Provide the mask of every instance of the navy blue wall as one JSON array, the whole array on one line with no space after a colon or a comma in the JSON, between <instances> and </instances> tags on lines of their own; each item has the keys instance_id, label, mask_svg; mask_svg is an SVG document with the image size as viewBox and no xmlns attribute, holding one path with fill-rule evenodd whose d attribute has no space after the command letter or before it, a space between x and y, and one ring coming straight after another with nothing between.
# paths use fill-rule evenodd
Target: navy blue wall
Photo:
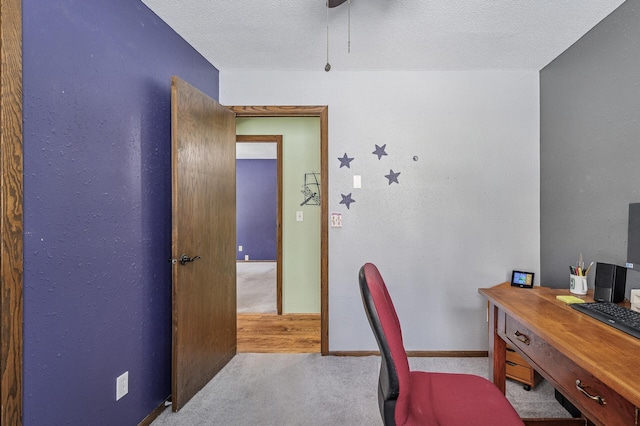
<instances>
[{"instance_id":1,"label":"navy blue wall","mask_svg":"<svg viewBox=\"0 0 640 426\"><path fill-rule=\"evenodd\" d=\"M243 260L247 254L250 260L276 260L277 238L277 160L263 159L242 159L236 161L236 181L237 237L237 245L243 245L243 252L237 252L237 260Z\"/></svg>"},{"instance_id":2,"label":"navy blue wall","mask_svg":"<svg viewBox=\"0 0 640 426\"><path fill-rule=\"evenodd\" d=\"M24 269L24 425L137 424L170 394L171 348L171 241L170 76L176 74L217 100L219 72L138 0L23 0L24 98ZM115 402L115 379L125 371L129 371L129 394Z\"/></svg>"}]
</instances>

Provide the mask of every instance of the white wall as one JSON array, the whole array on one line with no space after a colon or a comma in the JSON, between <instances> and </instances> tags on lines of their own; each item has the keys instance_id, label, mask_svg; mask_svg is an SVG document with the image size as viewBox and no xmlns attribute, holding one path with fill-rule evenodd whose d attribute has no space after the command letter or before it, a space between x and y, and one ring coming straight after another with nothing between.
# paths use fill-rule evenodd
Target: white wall
<instances>
[{"instance_id":1,"label":"white wall","mask_svg":"<svg viewBox=\"0 0 640 426\"><path fill-rule=\"evenodd\" d=\"M329 212L343 212L343 228L329 228L329 351L377 349L362 307L357 281L358 270L367 260L377 264L387 283L403 326L404 342L408 350L487 350L486 303L476 290L508 280L514 267L539 273L539 88L537 71L418 72L266 72L234 71L220 73L220 101L228 105L329 105ZM345 153L354 158L350 169L340 166L339 158ZM356 201L349 210L339 201L349 192ZM380 161L373 153L376 145L385 145L387 154ZM399 171L399 184L391 184L383 175ZM353 174L362 175L362 189L352 189Z\"/></svg>"}]
</instances>

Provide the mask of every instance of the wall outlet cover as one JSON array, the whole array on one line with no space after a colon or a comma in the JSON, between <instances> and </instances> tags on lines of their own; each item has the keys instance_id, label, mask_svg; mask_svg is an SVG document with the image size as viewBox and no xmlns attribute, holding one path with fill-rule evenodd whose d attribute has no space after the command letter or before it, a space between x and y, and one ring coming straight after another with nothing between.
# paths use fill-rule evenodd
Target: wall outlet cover
<instances>
[{"instance_id":1,"label":"wall outlet cover","mask_svg":"<svg viewBox=\"0 0 640 426\"><path fill-rule=\"evenodd\" d=\"M337 212L333 212L332 214L331 212L331 227L336 228L342 227L342 214Z\"/></svg>"},{"instance_id":2,"label":"wall outlet cover","mask_svg":"<svg viewBox=\"0 0 640 426\"><path fill-rule=\"evenodd\" d=\"M116 382L116 401L120 400L120 399L128 393L128 371L117 377Z\"/></svg>"}]
</instances>

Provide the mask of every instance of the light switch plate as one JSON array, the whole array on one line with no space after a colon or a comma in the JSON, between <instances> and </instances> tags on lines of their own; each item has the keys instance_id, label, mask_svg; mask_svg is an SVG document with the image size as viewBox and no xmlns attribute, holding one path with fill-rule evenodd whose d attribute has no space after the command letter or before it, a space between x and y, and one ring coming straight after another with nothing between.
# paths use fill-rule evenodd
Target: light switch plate
<instances>
[{"instance_id":1,"label":"light switch plate","mask_svg":"<svg viewBox=\"0 0 640 426\"><path fill-rule=\"evenodd\" d=\"M303 211L296 211L296 221L298 222L302 222L304 220L304 216Z\"/></svg>"},{"instance_id":2,"label":"light switch plate","mask_svg":"<svg viewBox=\"0 0 640 426\"><path fill-rule=\"evenodd\" d=\"M361 175L354 175L353 178L353 187L356 188L361 188Z\"/></svg>"}]
</instances>

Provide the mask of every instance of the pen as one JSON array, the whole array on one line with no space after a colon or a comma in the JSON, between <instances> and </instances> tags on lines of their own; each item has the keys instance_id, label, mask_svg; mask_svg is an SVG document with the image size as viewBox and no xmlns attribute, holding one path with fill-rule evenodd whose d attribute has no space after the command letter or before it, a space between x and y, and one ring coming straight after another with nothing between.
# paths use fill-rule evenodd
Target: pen
<instances>
[{"instance_id":1,"label":"pen","mask_svg":"<svg viewBox=\"0 0 640 426\"><path fill-rule=\"evenodd\" d=\"M591 262L585 273L585 277L589 272L590 270L594 263L595 262Z\"/></svg>"}]
</instances>

